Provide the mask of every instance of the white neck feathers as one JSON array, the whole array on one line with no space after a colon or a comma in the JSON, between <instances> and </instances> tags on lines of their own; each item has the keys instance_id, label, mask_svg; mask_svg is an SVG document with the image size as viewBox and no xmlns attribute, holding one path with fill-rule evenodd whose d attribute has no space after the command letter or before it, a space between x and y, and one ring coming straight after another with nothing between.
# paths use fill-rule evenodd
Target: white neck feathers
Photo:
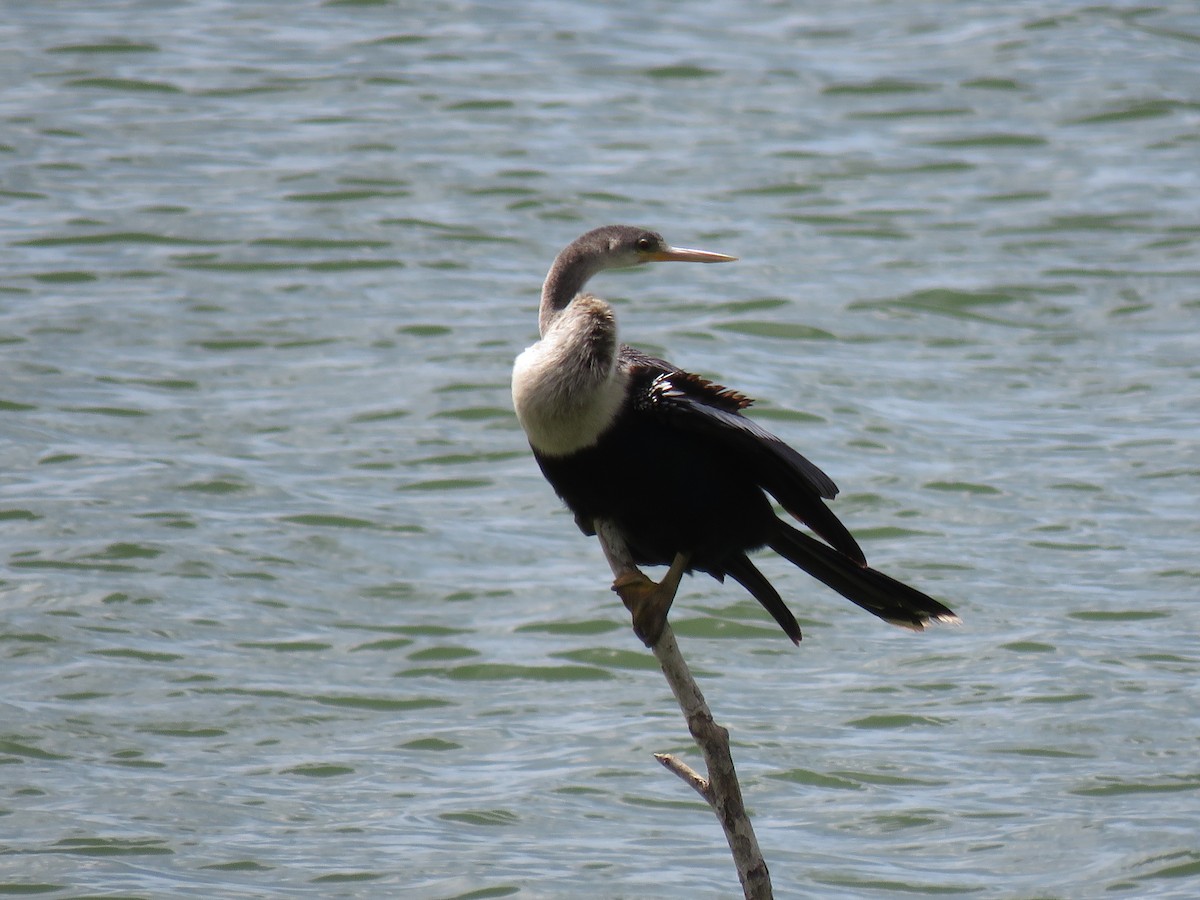
<instances>
[{"instance_id":1,"label":"white neck feathers","mask_svg":"<svg viewBox=\"0 0 1200 900\"><path fill-rule=\"evenodd\" d=\"M590 295L579 295L545 325L542 339L519 355L514 365L512 387L514 409L532 447L542 455L562 457L594 445L617 417L626 399L627 377L616 364L618 347L615 317L607 303Z\"/></svg>"}]
</instances>

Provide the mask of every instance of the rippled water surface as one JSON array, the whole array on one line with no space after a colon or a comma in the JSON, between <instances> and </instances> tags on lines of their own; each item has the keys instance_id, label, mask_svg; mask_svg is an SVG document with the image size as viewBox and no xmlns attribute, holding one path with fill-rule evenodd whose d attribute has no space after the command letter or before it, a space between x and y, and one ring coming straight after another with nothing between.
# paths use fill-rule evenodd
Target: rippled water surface
<instances>
[{"instance_id":1,"label":"rippled water surface","mask_svg":"<svg viewBox=\"0 0 1200 900\"><path fill-rule=\"evenodd\" d=\"M509 408L510 360L535 337L536 293L555 251L583 230L609 221L653 225L675 243L738 254L735 267L663 267L602 276L593 286L616 303L627 339L760 398L755 415L826 468L844 489L836 505L876 565L948 601L965 622L918 636L888 628L770 556L761 563L800 616L807 639L794 649L738 586L691 578L673 616L683 647L726 725L779 897L1185 898L1200 894L1200 523L1200 17L1194 4L909 2L158 2L13 4L0 27L0 556L0 894L119 897L722 898L738 893L723 839L708 811L650 755L691 745L654 660L631 634L602 557L544 485Z\"/></svg>"}]
</instances>

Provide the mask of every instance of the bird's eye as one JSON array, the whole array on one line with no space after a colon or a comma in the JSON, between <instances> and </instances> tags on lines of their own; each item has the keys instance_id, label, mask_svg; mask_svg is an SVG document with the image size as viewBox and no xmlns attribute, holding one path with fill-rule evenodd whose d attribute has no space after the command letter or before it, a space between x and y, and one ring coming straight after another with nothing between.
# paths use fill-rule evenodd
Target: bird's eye
<instances>
[{"instance_id":1,"label":"bird's eye","mask_svg":"<svg viewBox=\"0 0 1200 900\"><path fill-rule=\"evenodd\" d=\"M654 249L655 245L654 239L648 235L643 235L637 239L636 245L638 250L647 251Z\"/></svg>"}]
</instances>

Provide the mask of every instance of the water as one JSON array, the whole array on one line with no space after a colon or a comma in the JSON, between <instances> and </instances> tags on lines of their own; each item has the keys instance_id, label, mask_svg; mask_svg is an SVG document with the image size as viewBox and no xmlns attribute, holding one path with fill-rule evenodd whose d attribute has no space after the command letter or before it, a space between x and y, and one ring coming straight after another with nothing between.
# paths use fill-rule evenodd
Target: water
<instances>
[{"instance_id":1,"label":"water","mask_svg":"<svg viewBox=\"0 0 1200 900\"><path fill-rule=\"evenodd\" d=\"M965 622L916 637L882 625L769 556L761 562L800 616L807 640L794 650L737 586L690 579L673 621L733 748L779 897L1193 897L1200 888L1197 521L1200 322L1200 20L1192 4L774 3L143 3L14 6L0 29L0 417L3 695L0 737L0 893L69 897L731 897L737 885L716 823L649 754L691 750L654 660L632 637L595 544L579 536L537 473L508 407L510 360L533 339L539 281L558 247L592 225L615 221L654 225L672 241L740 255L735 267L664 267L604 276L594 286L617 304L627 338L760 398L757 416L825 467L844 489L837 506L876 565L945 598Z\"/></svg>"}]
</instances>

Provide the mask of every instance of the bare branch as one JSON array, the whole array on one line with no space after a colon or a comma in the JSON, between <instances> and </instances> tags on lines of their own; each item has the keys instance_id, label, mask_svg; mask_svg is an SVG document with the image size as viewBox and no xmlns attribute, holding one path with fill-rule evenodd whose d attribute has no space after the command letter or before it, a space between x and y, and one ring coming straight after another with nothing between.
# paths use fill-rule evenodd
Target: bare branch
<instances>
[{"instance_id":1,"label":"bare branch","mask_svg":"<svg viewBox=\"0 0 1200 900\"><path fill-rule=\"evenodd\" d=\"M687 722L690 733L702 752L708 774L707 779L681 761L667 754L655 754L658 761L689 784L712 808L725 833L735 863L746 900L770 900L773 896L769 873L746 811L730 750L728 731L715 722L702 693L683 657L668 622L652 649ZM642 576L618 530L608 522L600 521L593 523L616 582L632 574Z\"/></svg>"},{"instance_id":2,"label":"bare branch","mask_svg":"<svg viewBox=\"0 0 1200 900\"><path fill-rule=\"evenodd\" d=\"M711 795L709 783L706 779L684 762L670 754L662 753L654 753L655 758L666 768L678 776L698 793L705 801L711 805L713 801Z\"/></svg>"}]
</instances>

